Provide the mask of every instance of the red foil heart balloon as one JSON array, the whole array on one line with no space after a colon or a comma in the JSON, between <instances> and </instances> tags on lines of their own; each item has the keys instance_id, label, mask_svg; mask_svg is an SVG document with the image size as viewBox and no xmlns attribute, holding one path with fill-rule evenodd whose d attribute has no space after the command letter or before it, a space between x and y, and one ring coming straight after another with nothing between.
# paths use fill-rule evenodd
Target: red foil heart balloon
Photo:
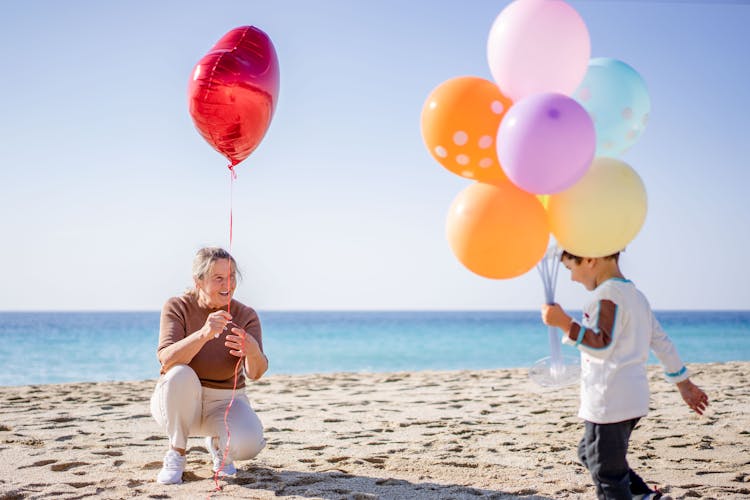
<instances>
[{"instance_id":1,"label":"red foil heart balloon","mask_svg":"<svg viewBox=\"0 0 750 500\"><path fill-rule=\"evenodd\" d=\"M250 26L242 26L234 29L225 34L195 66L188 88L189 111L197 129L206 141L230 161L230 169L247 158L261 142L271 122L279 90L279 67L276 53L270 38L260 29Z\"/></svg>"}]
</instances>

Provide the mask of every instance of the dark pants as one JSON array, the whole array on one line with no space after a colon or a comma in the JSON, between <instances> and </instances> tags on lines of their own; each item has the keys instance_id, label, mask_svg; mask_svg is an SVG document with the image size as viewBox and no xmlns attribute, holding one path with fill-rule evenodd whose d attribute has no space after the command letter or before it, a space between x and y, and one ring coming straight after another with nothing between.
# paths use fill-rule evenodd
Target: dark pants
<instances>
[{"instance_id":1,"label":"dark pants","mask_svg":"<svg viewBox=\"0 0 750 500\"><path fill-rule=\"evenodd\" d=\"M579 444L578 455L582 463L590 472L596 488L597 496L600 500L630 500L632 495L647 493L651 491L645 483L629 466L626 458L630 436L632 431L638 423L639 417L626 421L608 424L597 424L586 421L584 435Z\"/></svg>"}]
</instances>

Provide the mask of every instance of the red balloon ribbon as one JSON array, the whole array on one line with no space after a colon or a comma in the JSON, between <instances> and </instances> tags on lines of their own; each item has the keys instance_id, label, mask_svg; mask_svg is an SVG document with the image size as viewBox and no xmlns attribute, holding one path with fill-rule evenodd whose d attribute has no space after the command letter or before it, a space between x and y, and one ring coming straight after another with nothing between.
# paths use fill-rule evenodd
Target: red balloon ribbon
<instances>
[{"instance_id":1,"label":"red balloon ribbon","mask_svg":"<svg viewBox=\"0 0 750 500\"><path fill-rule=\"evenodd\" d=\"M279 67L276 53L270 38L260 29L249 25L229 30L195 66L188 87L188 101L190 114L198 131L209 144L229 160L230 178L230 199L229 248L231 253L233 233L232 187L236 174L234 167L245 159L257 148L268 129L274 112L279 90ZM234 384L230 401L225 409L224 420L227 438L221 464L214 476L216 491L221 489L218 480L219 472L225 465L231 440L231 435L227 420L228 414L235 400L239 371L244 358L240 356L234 368ZM244 353L244 337L242 349Z\"/></svg>"},{"instance_id":2,"label":"red balloon ribbon","mask_svg":"<svg viewBox=\"0 0 750 500\"><path fill-rule=\"evenodd\" d=\"M195 66L188 87L189 112L199 132L208 143L230 161L230 170L249 156L258 146L268 129L274 112L279 90L279 68L277 56L270 38L261 30L252 26L242 26L234 29L225 34Z\"/></svg>"}]
</instances>

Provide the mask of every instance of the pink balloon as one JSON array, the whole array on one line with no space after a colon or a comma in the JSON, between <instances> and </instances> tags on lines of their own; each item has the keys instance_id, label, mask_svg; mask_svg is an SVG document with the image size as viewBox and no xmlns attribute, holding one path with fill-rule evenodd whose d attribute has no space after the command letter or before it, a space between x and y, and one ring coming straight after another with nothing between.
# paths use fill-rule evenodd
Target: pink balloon
<instances>
[{"instance_id":1,"label":"pink balloon","mask_svg":"<svg viewBox=\"0 0 750 500\"><path fill-rule=\"evenodd\" d=\"M505 173L514 184L524 190L536 194L552 194L562 191L571 186L584 175L593 161L596 144L596 136L593 122L586 110L574 99L561 94L543 93L528 97L516 103L508 110L499 127L497 141L498 158Z\"/></svg>"},{"instance_id":2,"label":"pink balloon","mask_svg":"<svg viewBox=\"0 0 750 500\"><path fill-rule=\"evenodd\" d=\"M487 44L487 55L490 70L495 81L503 94L516 101L535 93L546 92L556 92L568 95L572 94L584 78L590 57L590 37L584 21L572 7L562 0L516 0L500 12L490 31Z\"/></svg>"}]
</instances>

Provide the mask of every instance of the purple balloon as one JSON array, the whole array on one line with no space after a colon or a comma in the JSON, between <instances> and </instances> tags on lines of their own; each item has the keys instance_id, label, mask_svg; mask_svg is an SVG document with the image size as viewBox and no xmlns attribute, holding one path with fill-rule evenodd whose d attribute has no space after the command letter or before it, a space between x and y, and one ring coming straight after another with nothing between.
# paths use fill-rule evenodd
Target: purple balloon
<instances>
[{"instance_id":1,"label":"purple balloon","mask_svg":"<svg viewBox=\"0 0 750 500\"><path fill-rule=\"evenodd\" d=\"M499 161L508 178L521 189L536 194L553 194L564 190L571 186L585 174L593 160L596 147L596 137L593 122L586 110L575 100L565 95L554 93L542 93L530 96L517 102L508 110L499 127L496 144Z\"/></svg>"}]
</instances>

